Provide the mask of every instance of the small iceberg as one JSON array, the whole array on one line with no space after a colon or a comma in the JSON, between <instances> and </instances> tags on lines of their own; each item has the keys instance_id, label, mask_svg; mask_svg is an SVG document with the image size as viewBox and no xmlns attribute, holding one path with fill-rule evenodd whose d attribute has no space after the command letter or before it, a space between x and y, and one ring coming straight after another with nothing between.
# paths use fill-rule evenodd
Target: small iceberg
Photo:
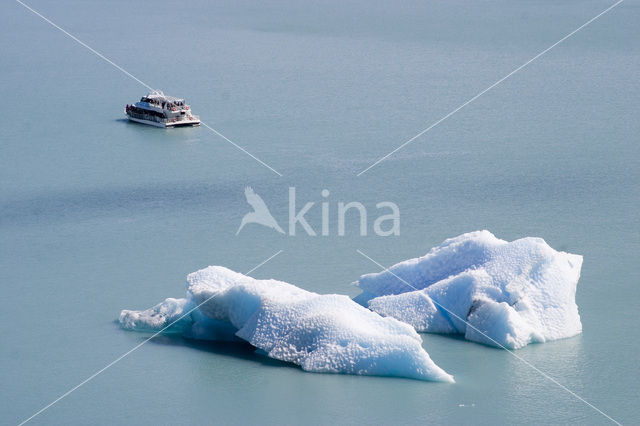
<instances>
[{"instance_id":1,"label":"small iceberg","mask_svg":"<svg viewBox=\"0 0 640 426\"><path fill-rule=\"evenodd\" d=\"M322 295L307 291L287 283L274 280L258 280L219 266L212 266L187 275L187 297L182 299L170 298L150 309L142 311L122 310L119 321L123 329L151 332L175 333L191 339L219 340L244 340L272 358L297 364L307 371L314 372L406 377L415 379L452 382L454 378L436 365L422 347L422 339L412 327L393 318L384 318L342 295Z\"/></svg>"},{"instance_id":2,"label":"small iceberg","mask_svg":"<svg viewBox=\"0 0 640 426\"><path fill-rule=\"evenodd\" d=\"M423 257L403 261L380 273L362 275L356 285L364 291L355 300L383 316L395 318L411 325L419 332L462 334L469 340L489 345L513 349L520 348L534 342L543 342L569 337L581 333L582 327L575 299L576 288L582 265L582 256L556 251L540 238L524 238L509 242L497 238L488 231L476 231L446 240Z\"/></svg>"}]
</instances>

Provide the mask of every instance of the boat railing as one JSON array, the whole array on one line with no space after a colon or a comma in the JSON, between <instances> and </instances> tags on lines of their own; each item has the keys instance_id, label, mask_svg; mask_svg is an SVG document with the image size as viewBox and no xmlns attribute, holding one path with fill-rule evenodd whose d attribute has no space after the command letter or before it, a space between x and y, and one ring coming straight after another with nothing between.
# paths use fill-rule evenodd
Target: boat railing
<instances>
[{"instance_id":1,"label":"boat railing","mask_svg":"<svg viewBox=\"0 0 640 426\"><path fill-rule=\"evenodd\" d=\"M173 121L173 122L190 121L199 120L199 116L191 115L193 116L188 116L184 115L186 116L179 116L174 118L170 118L166 120L170 122Z\"/></svg>"}]
</instances>

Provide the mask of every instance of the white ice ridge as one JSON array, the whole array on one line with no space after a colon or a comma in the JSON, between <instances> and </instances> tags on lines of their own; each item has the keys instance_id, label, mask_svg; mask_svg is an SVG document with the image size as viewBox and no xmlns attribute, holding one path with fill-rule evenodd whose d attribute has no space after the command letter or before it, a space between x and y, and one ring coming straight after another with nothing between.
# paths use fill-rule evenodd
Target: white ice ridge
<instances>
[{"instance_id":1,"label":"white ice ridge","mask_svg":"<svg viewBox=\"0 0 640 426\"><path fill-rule=\"evenodd\" d=\"M381 315L395 318L412 325L417 331L450 334L464 334L466 339L490 345L516 349L534 342L543 342L572 336L580 333L582 329L575 294L582 264L582 256L556 251L540 238L524 238L511 242L499 239L487 231L476 231L446 240L423 257L403 261L380 273L362 275L356 285L364 291L355 300Z\"/></svg>"},{"instance_id":2,"label":"white ice ridge","mask_svg":"<svg viewBox=\"0 0 640 426\"><path fill-rule=\"evenodd\" d=\"M407 377L416 379L453 382L453 377L436 365L422 347L422 339L411 326L391 318L384 318L342 295L319 295L284 282L273 280L258 280L219 266L212 266L187 275L187 299L170 298L150 309L142 311L122 310L119 321L123 329L158 332L190 311L195 310L163 332L178 333L191 339L222 340L243 339L273 358L297 364L307 371L318 372Z\"/></svg>"}]
</instances>

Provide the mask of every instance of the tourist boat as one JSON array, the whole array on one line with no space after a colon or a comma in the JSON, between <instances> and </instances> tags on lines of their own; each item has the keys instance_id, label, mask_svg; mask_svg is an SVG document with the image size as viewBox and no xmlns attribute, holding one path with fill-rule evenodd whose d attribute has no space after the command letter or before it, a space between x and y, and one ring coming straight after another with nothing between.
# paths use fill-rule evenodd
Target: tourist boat
<instances>
[{"instance_id":1,"label":"tourist boat","mask_svg":"<svg viewBox=\"0 0 640 426\"><path fill-rule=\"evenodd\" d=\"M193 115L189 105L186 104L184 99L167 96L161 91L153 91L140 99L140 101L132 105L126 105L125 112L130 121L166 128L170 127L193 126L200 125L200 120L198 116Z\"/></svg>"}]
</instances>

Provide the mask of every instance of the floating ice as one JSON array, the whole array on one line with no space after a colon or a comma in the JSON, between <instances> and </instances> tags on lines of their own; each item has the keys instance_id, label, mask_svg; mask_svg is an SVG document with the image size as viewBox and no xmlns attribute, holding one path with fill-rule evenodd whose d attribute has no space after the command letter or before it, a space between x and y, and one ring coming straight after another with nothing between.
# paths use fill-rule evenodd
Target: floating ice
<instances>
[{"instance_id":1,"label":"floating ice","mask_svg":"<svg viewBox=\"0 0 640 426\"><path fill-rule=\"evenodd\" d=\"M273 280L257 280L222 267L212 266L187 276L187 299L168 299L152 308L144 311L123 310L120 316L120 324L125 329L156 332L168 327L163 333L177 333L189 338L215 340L243 339L273 358L294 363L301 366L306 371L406 377L410 378L452 382L453 378L433 362L421 345L422 340L412 327L392 318L385 318L357 304L346 296L336 295L321 295L309 292L287 283Z\"/></svg>"},{"instance_id":2,"label":"floating ice","mask_svg":"<svg viewBox=\"0 0 640 426\"><path fill-rule=\"evenodd\" d=\"M581 324L575 299L575 294L582 263L582 256L555 251L540 238L525 238L510 242L499 239L487 231L477 231L446 240L423 257L403 261L380 273L363 275L356 284L364 291L356 300L384 316L393 317L410 324L418 331L424 332L464 334L466 339L486 344L516 349L533 342L543 342L572 336L581 333Z\"/></svg>"}]
</instances>

